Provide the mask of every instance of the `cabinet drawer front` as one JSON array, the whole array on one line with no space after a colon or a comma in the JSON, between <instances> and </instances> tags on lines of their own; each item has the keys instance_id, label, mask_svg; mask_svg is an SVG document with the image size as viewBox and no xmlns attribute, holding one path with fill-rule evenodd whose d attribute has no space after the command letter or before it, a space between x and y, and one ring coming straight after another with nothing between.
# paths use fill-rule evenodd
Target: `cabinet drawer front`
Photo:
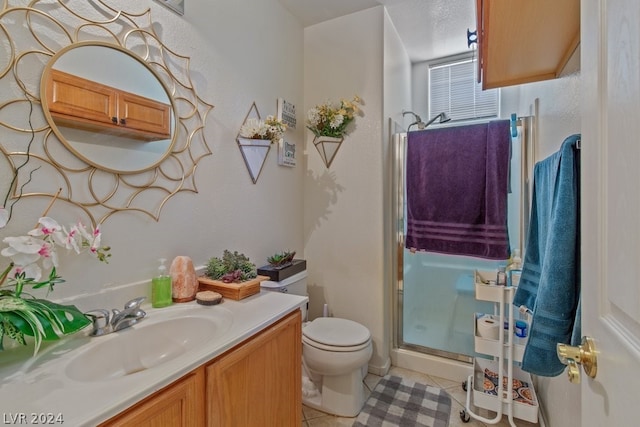
<instances>
[{"instance_id":1,"label":"cabinet drawer front","mask_svg":"<svg viewBox=\"0 0 640 427\"><path fill-rule=\"evenodd\" d=\"M121 93L119 100L119 118L125 120L124 126L127 128L140 130L157 134L166 138L170 137L171 110L170 105L144 98L131 93Z\"/></svg>"},{"instance_id":2,"label":"cabinet drawer front","mask_svg":"<svg viewBox=\"0 0 640 427\"><path fill-rule=\"evenodd\" d=\"M47 92L49 109L53 116L58 115L81 118L102 123L111 124L112 118L116 116L116 92L111 88L74 76L55 70L51 70L51 84Z\"/></svg>"},{"instance_id":3,"label":"cabinet drawer front","mask_svg":"<svg viewBox=\"0 0 640 427\"><path fill-rule=\"evenodd\" d=\"M102 424L98 427L129 426L133 427L150 426L163 426L182 427L203 426L205 418L203 401L204 381L204 368L200 368L191 373L144 400L121 414Z\"/></svg>"},{"instance_id":4,"label":"cabinet drawer front","mask_svg":"<svg viewBox=\"0 0 640 427\"><path fill-rule=\"evenodd\" d=\"M208 426L257 425L265 427L300 427L302 417L301 388L302 343L301 338L301 314L298 310L250 340L232 350L207 366L206 388L208 421Z\"/></svg>"}]
</instances>

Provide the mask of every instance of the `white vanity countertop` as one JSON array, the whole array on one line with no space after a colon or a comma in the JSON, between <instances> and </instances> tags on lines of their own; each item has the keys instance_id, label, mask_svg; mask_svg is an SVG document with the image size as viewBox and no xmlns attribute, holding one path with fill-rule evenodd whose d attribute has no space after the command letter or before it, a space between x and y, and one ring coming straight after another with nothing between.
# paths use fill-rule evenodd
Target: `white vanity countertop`
<instances>
[{"instance_id":1,"label":"white vanity countertop","mask_svg":"<svg viewBox=\"0 0 640 427\"><path fill-rule=\"evenodd\" d=\"M274 292L262 291L257 294L239 301L224 299L222 303L212 306L204 306L193 302L174 305L161 309L144 308L148 314L140 323L122 331L102 337L89 338L85 330L61 341L44 344L36 358L28 357L33 347L0 352L0 403L3 424L33 425L37 424L92 427L114 416L145 397L166 386L196 368L218 356L306 303L306 297ZM232 323L228 329L206 343L158 366L118 378L92 381L79 381L69 378L65 371L73 357L103 339L112 339L118 335L168 317L178 317L182 315L210 313L215 316L216 310L228 310L232 315Z\"/></svg>"}]
</instances>

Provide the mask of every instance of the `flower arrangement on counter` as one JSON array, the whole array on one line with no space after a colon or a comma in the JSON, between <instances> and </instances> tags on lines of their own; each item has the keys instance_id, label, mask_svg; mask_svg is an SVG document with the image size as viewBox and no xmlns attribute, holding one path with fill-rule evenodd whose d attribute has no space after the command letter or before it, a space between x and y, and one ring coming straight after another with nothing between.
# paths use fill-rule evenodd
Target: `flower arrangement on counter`
<instances>
[{"instance_id":1,"label":"flower arrangement on counter","mask_svg":"<svg viewBox=\"0 0 640 427\"><path fill-rule=\"evenodd\" d=\"M54 285L65 282L56 270L59 266L57 248L61 247L79 254L86 251L101 261L107 263L110 256L110 247L101 246L101 233L99 228L89 230L81 223L70 226L68 230L49 217L43 217L38 220L38 225L25 236L5 237L2 241L10 246L0 250L0 255L9 259L8 266L0 272L0 350L3 350L2 341L5 336L21 344L26 345L25 336L32 336L35 342L34 355L36 355L43 340L56 340L62 336L76 332L90 324L89 319L73 305L62 305L43 299L38 299L25 292L27 286L34 289L46 287L52 292ZM6 209L0 208L0 228L5 227L8 217L3 213Z\"/></svg>"},{"instance_id":2,"label":"flower arrangement on counter","mask_svg":"<svg viewBox=\"0 0 640 427\"><path fill-rule=\"evenodd\" d=\"M247 139L256 139L269 140L273 143L277 142L282 138L284 133L287 129L287 125L281 121L270 115L264 121L259 119L253 118L247 119L240 129L240 136Z\"/></svg>"},{"instance_id":3,"label":"flower arrangement on counter","mask_svg":"<svg viewBox=\"0 0 640 427\"><path fill-rule=\"evenodd\" d=\"M307 116L307 128L313 132L316 137L323 136L341 138L347 134L347 126L355 120L356 115L361 115L362 113L359 106L362 105L362 100L356 95L350 100L342 99L339 105L334 105L331 101L327 101L323 104L317 105L309 110Z\"/></svg>"}]
</instances>

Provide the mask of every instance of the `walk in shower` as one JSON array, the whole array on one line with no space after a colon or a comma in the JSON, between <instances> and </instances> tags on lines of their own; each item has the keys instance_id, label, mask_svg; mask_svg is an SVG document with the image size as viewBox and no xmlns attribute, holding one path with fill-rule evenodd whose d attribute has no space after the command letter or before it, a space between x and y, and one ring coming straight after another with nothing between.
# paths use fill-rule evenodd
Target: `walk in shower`
<instances>
[{"instance_id":1,"label":"walk in shower","mask_svg":"<svg viewBox=\"0 0 640 427\"><path fill-rule=\"evenodd\" d=\"M426 252L413 252L405 248L406 212L405 177L407 134L403 132L391 133L392 171L392 215L394 227L393 234L393 258L395 322L394 344L396 348L411 350L425 354L439 356L464 362L471 362L474 355L473 318L474 312L493 313L493 304L474 300L474 270L496 270L503 262L470 257ZM529 180L533 146L526 141L533 141L533 118L527 117L517 119L518 136L512 138L512 147L510 181L510 192L508 196L508 225L511 248L521 248L528 219ZM400 129L397 124L391 120L390 129Z\"/></svg>"}]
</instances>

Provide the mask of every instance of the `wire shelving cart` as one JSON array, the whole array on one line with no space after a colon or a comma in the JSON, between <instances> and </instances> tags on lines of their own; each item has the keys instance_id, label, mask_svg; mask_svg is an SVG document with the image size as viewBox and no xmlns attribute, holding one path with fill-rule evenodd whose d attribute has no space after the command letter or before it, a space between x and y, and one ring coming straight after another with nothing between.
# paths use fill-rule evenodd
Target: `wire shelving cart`
<instances>
[{"instance_id":1,"label":"wire shelving cart","mask_svg":"<svg viewBox=\"0 0 640 427\"><path fill-rule=\"evenodd\" d=\"M539 417L539 405L530 374L519 368L526 343L526 338L517 337L514 332L516 321L512 302L516 288L509 286L501 286L489 284L489 278L495 278L495 271L475 271L475 299L494 302L494 314L474 313L474 342L475 350L481 357L474 357L474 371L461 386L467 392L465 408L460 412L460 417L463 422L468 422L472 418L488 424L496 424L506 415L511 426L515 426L514 418L537 424ZM498 322L497 340L478 332L478 321L488 316L492 322ZM473 411L474 407L496 412L495 418L486 418Z\"/></svg>"}]
</instances>

